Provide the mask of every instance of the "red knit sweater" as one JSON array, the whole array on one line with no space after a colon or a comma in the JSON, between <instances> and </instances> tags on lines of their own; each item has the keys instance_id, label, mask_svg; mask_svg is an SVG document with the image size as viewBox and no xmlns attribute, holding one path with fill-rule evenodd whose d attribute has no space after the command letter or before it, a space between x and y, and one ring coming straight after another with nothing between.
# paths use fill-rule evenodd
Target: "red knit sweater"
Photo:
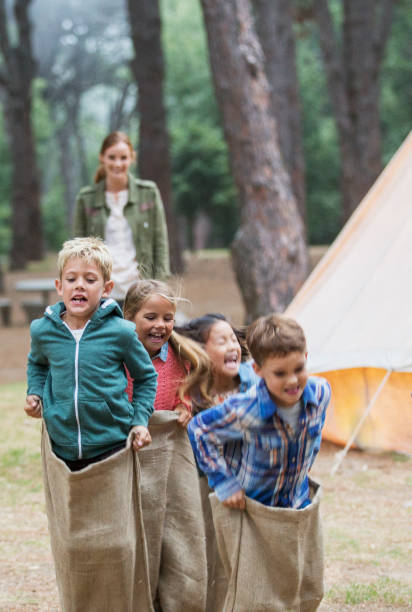
<instances>
[{"instance_id":1,"label":"red knit sweater","mask_svg":"<svg viewBox=\"0 0 412 612\"><path fill-rule=\"evenodd\" d=\"M153 364L158 375L157 382L157 389L154 407L155 410L174 410L177 405L182 403L178 392L179 386L189 371L189 364L186 362L183 364L170 344L169 343L167 358L165 362L159 357L153 358ZM126 390L130 401L133 394L133 381L127 370L127 376L128 382ZM190 399L186 397L184 402L186 407L190 409Z\"/></svg>"}]
</instances>

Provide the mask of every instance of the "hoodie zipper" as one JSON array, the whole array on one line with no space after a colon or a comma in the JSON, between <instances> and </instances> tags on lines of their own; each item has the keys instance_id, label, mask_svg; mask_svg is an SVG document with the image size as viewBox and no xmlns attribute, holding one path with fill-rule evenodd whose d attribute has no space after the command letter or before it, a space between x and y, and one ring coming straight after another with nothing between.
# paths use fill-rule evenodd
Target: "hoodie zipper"
<instances>
[{"instance_id":1,"label":"hoodie zipper","mask_svg":"<svg viewBox=\"0 0 412 612\"><path fill-rule=\"evenodd\" d=\"M78 438L78 458L81 459L82 457L82 440L80 422L79 418L78 403L78 363L79 347L80 339L76 339L75 364L75 388L74 395L75 415L77 424Z\"/></svg>"},{"instance_id":2,"label":"hoodie zipper","mask_svg":"<svg viewBox=\"0 0 412 612\"><path fill-rule=\"evenodd\" d=\"M78 459L82 459L83 456L82 451L82 436L79 415L78 397L79 383L79 347L80 341L84 334L89 321L87 321L82 335L80 339L78 339L73 335L76 343L75 358L75 381L74 398L75 416L77 425L78 441Z\"/></svg>"}]
</instances>

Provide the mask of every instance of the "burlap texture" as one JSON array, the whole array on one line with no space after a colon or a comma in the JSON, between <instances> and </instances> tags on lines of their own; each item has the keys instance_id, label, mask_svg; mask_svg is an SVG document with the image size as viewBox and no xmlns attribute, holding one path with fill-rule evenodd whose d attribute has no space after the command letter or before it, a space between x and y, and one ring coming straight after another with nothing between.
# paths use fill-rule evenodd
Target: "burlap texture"
<instances>
[{"instance_id":1,"label":"burlap texture","mask_svg":"<svg viewBox=\"0 0 412 612\"><path fill-rule=\"evenodd\" d=\"M42 445L43 474L47 513L58 588L63 612L153 612L150 594L146 546L144 536L139 485L140 471L137 456L131 449L129 440L126 448L103 461L93 464L78 472L71 472L64 463L53 454L46 428L43 423Z\"/></svg>"},{"instance_id":2,"label":"burlap texture","mask_svg":"<svg viewBox=\"0 0 412 612\"><path fill-rule=\"evenodd\" d=\"M317 609L323 596L323 548L319 509L320 487L315 483L310 484L314 494L312 502L308 507L301 510L265 506L247 497L245 511L228 509L218 500L215 494L209 495L220 554L229 582L223 612L311 612Z\"/></svg>"},{"instance_id":3,"label":"burlap texture","mask_svg":"<svg viewBox=\"0 0 412 612\"><path fill-rule=\"evenodd\" d=\"M152 444L139 452L141 468L141 483L143 516L149 560L150 583L152 595L163 612L204 612L206 603L207 572L206 567L206 543L198 474L192 450L186 432L177 422L177 415L171 411L155 411L149 422L149 428L152 438Z\"/></svg>"},{"instance_id":4,"label":"burlap texture","mask_svg":"<svg viewBox=\"0 0 412 612\"><path fill-rule=\"evenodd\" d=\"M226 575L219 553L213 520L212 511L209 495L211 491L206 477L200 477L200 485L202 500L203 514L206 533L206 546L207 568L207 589L206 612L222 612L228 585L228 581Z\"/></svg>"}]
</instances>

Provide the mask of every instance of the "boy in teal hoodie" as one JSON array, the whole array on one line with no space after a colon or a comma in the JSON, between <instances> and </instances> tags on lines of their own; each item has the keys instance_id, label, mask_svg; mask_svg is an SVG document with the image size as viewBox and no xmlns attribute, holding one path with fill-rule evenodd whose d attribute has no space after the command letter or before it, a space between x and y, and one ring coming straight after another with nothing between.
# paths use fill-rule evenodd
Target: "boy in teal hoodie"
<instances>
[{"instance_id":1,"label":"boy in teal hoodie","mask_svg":"<svg viewBox=\"0 0 412 612\"><path fill-rule=\"evenodd\" d=\"M100 238L76 238L64 243L58 257L59 278L56 282L56 290L63 300L52 306L48 306L43 317L31 323L31 349L28 359L28 387L25 410L30 417L40 418L43 404L43 417L51 440L54 453L65 462L73 472L105 458L124 447L129 433L133 433L133 447L136 451L152 441L146 425L152 412L156 391L156 373L149 356L137 337L134 324L124 319L120 308L114 300L108 298L114 283L110 280L112 265L110 252ZM131 404L125 391L127 383L124 364L134 379Z\"/></svg>"}]
</instances>

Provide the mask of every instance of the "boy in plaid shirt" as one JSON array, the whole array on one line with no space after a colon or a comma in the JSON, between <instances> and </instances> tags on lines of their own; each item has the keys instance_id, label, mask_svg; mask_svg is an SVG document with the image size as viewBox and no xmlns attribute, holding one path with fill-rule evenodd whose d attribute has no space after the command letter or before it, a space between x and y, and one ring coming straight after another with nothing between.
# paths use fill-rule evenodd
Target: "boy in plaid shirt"
<instances>
[{"instance_id":1,"label":"boy in plaid shirt","mask_svg":"<svg viewBox=\"0 0 412 612\"><path fill-rule=\"evenodd\" d=\"M247 392L230 396L220 405L201 412L189 423L188 430L190 440L200 467L205 473L219 500L227 507L245 509L247 496L267 506L301 509L311 504L308 477L308 473L319 450L326 411L330 398L330 388L327 381L318 377L308 377L306 366L307 354L305 337L302 328L293 320L282 315L270 314L255 321L247 330L247 343L254 362L253 367L262 380Z\"/></svg>"}]
</instances>

